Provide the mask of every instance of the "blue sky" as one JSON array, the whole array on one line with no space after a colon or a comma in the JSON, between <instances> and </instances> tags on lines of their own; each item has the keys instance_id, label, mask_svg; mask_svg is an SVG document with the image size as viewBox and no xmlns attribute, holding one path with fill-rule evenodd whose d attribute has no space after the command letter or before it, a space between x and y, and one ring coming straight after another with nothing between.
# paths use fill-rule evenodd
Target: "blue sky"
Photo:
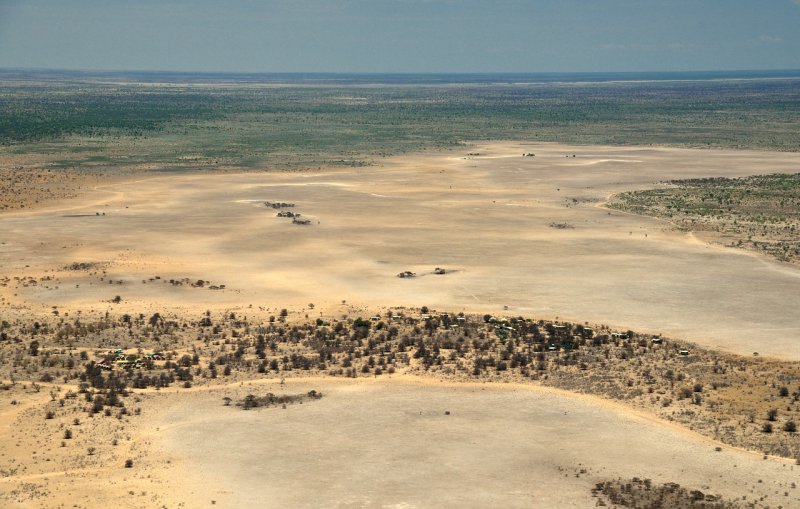
<instances>
[{"instance_id":1,"label":"blue sky","mask_svg":"<svg viewBox=\"0 0 800 509\"><path fill-rule=\"evenodd\" d=\"M800 69L800 0L262 0L0 0L0 67L127 70L279 72L531 72L689 70Z\"/></svg>"}]
</instances>

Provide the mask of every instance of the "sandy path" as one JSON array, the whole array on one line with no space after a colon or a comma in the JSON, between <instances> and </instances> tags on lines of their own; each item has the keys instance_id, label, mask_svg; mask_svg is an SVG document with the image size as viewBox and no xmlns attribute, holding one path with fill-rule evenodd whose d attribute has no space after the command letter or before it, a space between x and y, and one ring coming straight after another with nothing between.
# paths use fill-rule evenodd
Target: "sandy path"
<instances>
[{"instance_id":1,"label":"sandy path","mask_svg":"<svg viewBox=\"0 0 800 509\"><path fill-rule=\"evenodd\" d=\"M661 180L707 176L740 176L777 171L800 172L800 154L652 148L583 147L494 143L468 149L482 156L438 154L389 158L381 167L301 173L190 176L170 175L116 185L105 190L107 202L88 197L82 209L72 202L67 209L0 217L0 265L8 277L52 275L57 283L0 288L6 306L23 305L46 313L51 306L124 312L153 312L169 308L197 315L207 309L274 310L316 303L315 313L341 313L340 301L367 308L400 305L588 321L677 336L734 352L800 359L800 316L795 309L800 290L800 270L736 250L707 245L661 221L608 210L598 206L612 193L650 187ZM261 204L264 200L289 202L313 224L298 227ZM106 275L59 271L76 260L107 262ZM173 278L203 279L226 286L221 292L164 283ZM394 276L405 269L417 272L420 277L403 280ZM437 265L452 270L445 277L431 274ZM117 294L124 299L117 307L107 302Z\"/></svg>"}]
</instances>

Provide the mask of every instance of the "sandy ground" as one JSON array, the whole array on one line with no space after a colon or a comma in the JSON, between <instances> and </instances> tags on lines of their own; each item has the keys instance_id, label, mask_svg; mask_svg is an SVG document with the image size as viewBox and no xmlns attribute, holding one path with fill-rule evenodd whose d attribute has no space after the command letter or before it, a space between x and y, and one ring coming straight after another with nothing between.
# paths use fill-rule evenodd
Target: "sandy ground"
<instances>
[{"instance_id":1,"label":"sandy ground","mask_svg":"<svg viewBox=\"0 0 800 509\"><path fill-rule=\"evenodd\" d=\"M151 311L167 308L198 313L210 308L274 310L317 303L316 312L336 313L341 301L373 308L383 305L426 305L444 310L515 314L586 321L673 335L734 352L800 359L800 315L795 311L800 288L800 269L738 250L709 245L662 222L604 209L600 205L611 193L648 187L667 179L712 176L741 176L770 172L796 172L800 167L800 154L660 148L582 147L493 143L453 153L393 158L376 167L319 172L156 177L103 187L60 206L0 216L0 268L10 280L0 293L6 308L20 306L46 312L54 305L88 310ZM265 200L296 203L293 210L312 220L310 226L293 225L262 204ZM168 279L206 280L226 288L220 291L167 284ZM102 262L106 274L60 270L72 262ZM13 277L53 278L35 285L14 284ZM401 280L394 275L403 270L415 271L420 277ZM435 266L450 270L444 277L431 274ZM107 302L117 294L124 300L117 306Z\"/></svg>"},{"instance_id":2,"label":"sandy ground","mask_svg":"<svg viewBox=\"0 0 800 509\"><path fill-rule=\"evenodd\" d=\"M196 316L209 309L270 315L287 306L314 315L401 305L597 322L672 335L734 352L800 360L800 270L742 251L710 245L663 222L604 209L601 204L614 192L646 188L666 179L800 171L800 154L492 143L452 153L393 158L376 167L312 172L156 176L98 187L75 199L0 215L0 312L6 317L63 311L157 312L167 309ZM72 426L73 417L89 420L79 406L44 420L50 387L38 393L19 387L0 393L0 506L17 507L160 507L592 507L590 488L598 481L638 476L735 498L763 499L763 505L799 508L797 465L720 445L677 426L598 399L530 386L447 384L397 376L391 379L265 381L249 385L142 393L137 416L97 418ZM222 398L269 391L295 393L313 389L326 393L322 400L287 407L246 411L222 406ZM262 202L291 202L312 224L295 225ZM65 270L74 262L98 264L88 269ZM60 446L66 427L75 428L75 437ZM411 269L418 277L400 280L395 274ZM432 275L435 266L448 269L445 275ZM134 468L123 468L126 457L134 459Z\"/></svg>"},{"instance_id":3,"label":"sandy ground","mask_svg":"<svg viewBox=\"0 0 800 509\"><path fill-rule=\"evenodd\" d=\"M723 446L684 429L606 401L545 388L510 384L453 384L402 376L376 379L288 379L284 386L276 380L139 394L142 414L118 424L117 419L98 417L81 425L93 431L83 438L79 434L64 448L50 446L59 439L46 433L16 432L16 446L3 450L2 462L32 454L26 441L39 443L30 466L12 477L0 477L0 499L6 507L102 507L112 500L117 507L502 507L581 508L595 506L590 490L598 481L636 477L652 479L654 483L672 482L731 499L761 500L759 507L800 507L796 464ZM299 404L246 411L223 405L222 397L240 398L249 393L300 394L312 389L323 392L323 399ZM58 427L56 421L26 420L26 412L42 397L32 396L18 408L0 413L0 426L25 425L35 428ZM119 427L119 446L98 438L102 429ZM69 468L59 465L70 453L83 459ZM97 446L93 457L83 454L81 439ZM134 458L134 468L123 468L124 458Z\"/></svg>"},{"instance_id":4,"label":"sandy ground","mask_svg":"<svg viewBox=\"0 0 800 509\"><path fill-rule=\"evenodd\" d=\"M790 462L764 461L760 456L727 448L717 453L712 443L691 433L654 422L590 398L579 398L553 391L516 386L452 385L411 380L347 382L315 381L249 388L255 392L303 392L312 388L325 394L322 400L306 404L249 411L219 407L221 393L196 402L190 412L184 406L162 416L176 425L160 429L165 450L182 454L195 467L187 478L195 483L197 500L212 499L221 507L254 507L264 500L277 507L594 507L590 491L596 482L618 476L650 478L657 482L675 482L732 498L769 496L771 503L800 506L800 494L789 487L798 475Z\"/></svg>"}]
</instances>

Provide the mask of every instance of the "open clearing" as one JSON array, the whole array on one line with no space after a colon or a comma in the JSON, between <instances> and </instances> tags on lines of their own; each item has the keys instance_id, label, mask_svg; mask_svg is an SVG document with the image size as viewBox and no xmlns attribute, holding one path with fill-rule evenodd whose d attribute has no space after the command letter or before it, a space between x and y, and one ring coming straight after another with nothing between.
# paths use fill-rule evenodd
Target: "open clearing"
<instances>
[{"instance_id":1,"label":"open clearing","mask_svg":"<svg viewBox=\"0 0 800 509\"><path fill-rule=\"evenodd\" d=\"M658 424L597 400L579 398L554 391L510 385L426 383L402 378L396 379L349 381L288 381L285 389L275 382L234 389L240 393L295 392L316 389L325 395L321 400L303 405L247 411L221 405L224 391L209 393L161 414L159 419L176 424L162 428L156 441L168 455L182 456L191 468L184 479L201 504L215 499L219 507L253 507L265 501L276 507L594 507L591 490L596 482L616 478L648 477L655 483L674 482L733 499L747 496L749 501L768 495L766 503L788 507L800 504L797 489L790 489L797 467L786 461L764 461L761 456L728 448L716 453L713 443L683 430Z\"/></svg>"},{"instance_id":2,"label":"open clearing","mask_svg":"<svg viewBox=\"0 0 800 509\"><path fill-rule=\"evenodd\" d=\"M60 448L47 445L59 438L20 433L3 457L24 460L33 443L38 443L40 469L0 479L0 500L8 507L100 507L101 501L113 500L118 507L488 507L595 507L591 489L599 482L615 479L650 478L655 485L669 482L759 507L798 507L800 499L796 486L798 467L789 460L771 459L725 446L715 451L716 443L684 429L609 402L550 389L512 384L455 384L403 377L349 380L313 379L265 380L187 390L139 393L141 416L126 422L117 445L87 436L97 451L71 466L62 465L79 443ZM222 403L225 396L303 393L313 389L324 395L317 401L245 411ZM0 423L42 427L42 419L23 421L31 396L22 399L23 411L3 410ZM73 429L115 427L114 419L95 418ZM121 466L125 458L135 458L132 470Z\"/></svg>"},{"instance_id":3,"label":"open clearing","mask_svg":"<svg viewBox=\"0 0 800 509\"><path fill-rule=\"evenodd\" d=\"M800 155L792 153L491 143L463 151L392 158L375 167L304 172L158 176L99 188L80 198L34 211L0 216L0 265L8 279L0 294L5 308L20 307L46 313L54 305L66 309L156 312L165 309L198 313L208 309L274 309L317 304L316 313L337 313L342 302L371 309L385 305L425 305L448 310L514 314L606 323L670 335L733 352L800 359L800 316L795 309L800 292L800 270L795 266L776 263L741 250L706 244L662 221L608 210L599 205L615 192L648 188L662 180L799 171ZM290 202L311 224L297 226L263 202ZM98 270L63 270L75 263L97 263ZM408 269L419 276L402 280L395 275ZM210 281L201 287L167 281ZM434 267L447 267L448 275L432 274ZM109 302L119 294L120 304Z\"/></svg>"}]
</instances>

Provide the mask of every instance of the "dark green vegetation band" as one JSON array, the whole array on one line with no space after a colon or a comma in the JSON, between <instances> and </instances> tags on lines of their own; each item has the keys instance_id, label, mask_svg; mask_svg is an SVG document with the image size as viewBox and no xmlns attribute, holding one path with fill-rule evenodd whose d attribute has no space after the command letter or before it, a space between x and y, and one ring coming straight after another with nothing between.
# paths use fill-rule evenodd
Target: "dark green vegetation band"
<instances>
[{"instance_id":1,"label":"dark green vegetation band","mask_svg":"<svg viewBox=\"0 0 800 509\"><path fill-rule=\"evenodd\" d=\"M672 81L668 82L415 85L223 85L211 86L103 83L0 81L0 144L15 145L17 150L35 152L34 142L61 140L70 136L121 139L142 137L167 141L175 152L191 152L202 158L222 158L233 164L248 164L294 154L297 166L356 160L422 149L452 146L471 140L508 139L594 144L661 145L750 148L795 151L800 147L800 80L788 78L769 80Z\"/></svg>"}]
</instances>

